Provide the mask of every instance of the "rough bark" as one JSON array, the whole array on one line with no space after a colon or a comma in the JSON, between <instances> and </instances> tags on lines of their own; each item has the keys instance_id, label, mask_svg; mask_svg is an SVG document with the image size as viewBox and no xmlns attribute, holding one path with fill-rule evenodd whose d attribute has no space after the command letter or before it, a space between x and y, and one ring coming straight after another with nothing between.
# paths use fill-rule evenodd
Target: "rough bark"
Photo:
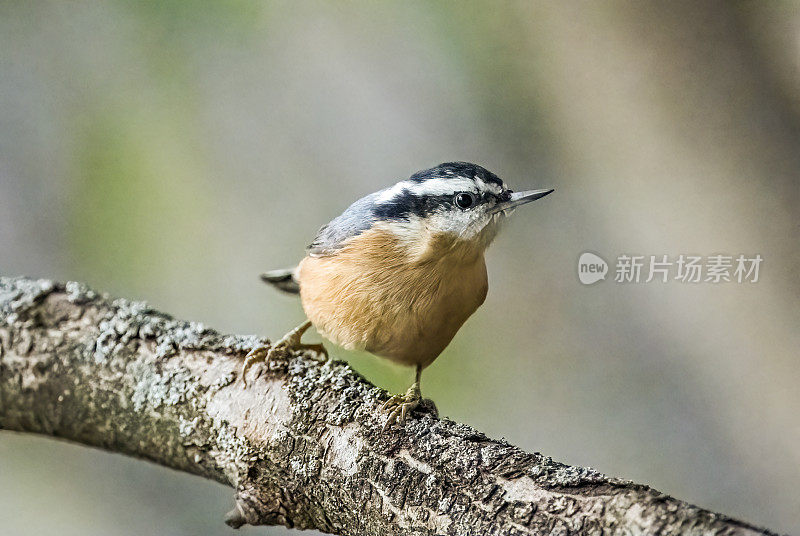
<instances>
[{"instance_id":1,"label":"rough bark","mask_svg":"<svg viewBox=\"0 0 800 536\"><path fill-rule=\"evenodd\" d=\"M590 469L566 466L538 453L531 454L458 423L436 417L430 406L412 415L404 426L381 431L386 416L379 409L387 395L340 362L320 363L305 355L262 367L263 374L244 389L238 375L244 353L262 338L219 334L199 324L176 320L141 303L101 296L79 283L59 284L44 280L0 278L0 428L44 434L139 457L228 484L236 490L236 506L228 516L228 524L277 524L344 535L715 534L767 534L771 532L688 504L639 484L602 475Z\"/></svg>"}]
</instances>

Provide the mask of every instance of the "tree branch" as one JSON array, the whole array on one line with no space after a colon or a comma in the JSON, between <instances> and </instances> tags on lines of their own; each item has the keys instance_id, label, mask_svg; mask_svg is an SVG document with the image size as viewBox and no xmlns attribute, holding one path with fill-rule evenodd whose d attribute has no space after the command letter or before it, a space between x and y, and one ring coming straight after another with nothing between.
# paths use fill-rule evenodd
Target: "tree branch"
<instances>
[{"instance_id":1,"label":"tree branch","mask_svg":"<svg viewBox=\"0 0 800 536\"><path fill-rule=\"evenodd\" d=\"M410 535L657 534L771 534L765 530L687 504L642 485L605 476L590 469L567 466L489 438L465 425L438 419L430 408L410 417L406 425L381 432L385 417L379 409L387 394L366 381L341 362L319 363L303 355L261 368L265 372L245 390L238 379L244 353L262 339L218 333L199 324L179 321L136 302L102 296L77 283L59 284L43 280L0 278L0 428L44 434L139 457L230 485L236 490L236 506L226 519L231 526L273 524L345 535Z\"/></svg>"}]
</instances>

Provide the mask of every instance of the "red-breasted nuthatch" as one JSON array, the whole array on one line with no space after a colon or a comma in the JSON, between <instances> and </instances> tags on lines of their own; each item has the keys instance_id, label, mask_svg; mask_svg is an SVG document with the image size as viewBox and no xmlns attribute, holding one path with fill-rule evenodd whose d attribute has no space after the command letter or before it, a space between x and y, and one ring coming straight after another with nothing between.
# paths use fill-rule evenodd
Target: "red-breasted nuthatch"
<instances>
[{"instance_id":1,"label":"red-breasted nuthatch","mask_svg":"<svg viewBox=\"0 0 800 536\"><path fill-rule=\"evenodd\" d=\"M405 395L392 397L383 407L390 411L386 426L404 420L407 413L420 403L420 373L442 352L468 317L484 302L488 287L484 252L495 236L502 221L518 206L548 195L553 189L512 192L497 176L480 166L462 162L451 162L418 172L407 179L356 201L342 214L321 228L306 255L295 269L270 271L262 275L263 280L286 292L299 293L308 321L293 330L273 346L256 348L247 355L242 374L255 362L287 356L291 350L311 350L328 356L322 344L301 344L300 337L313 324L322 336L347 349L367 351L401 364L416 367L416 379Z\"/></svg>"}]
</instances>

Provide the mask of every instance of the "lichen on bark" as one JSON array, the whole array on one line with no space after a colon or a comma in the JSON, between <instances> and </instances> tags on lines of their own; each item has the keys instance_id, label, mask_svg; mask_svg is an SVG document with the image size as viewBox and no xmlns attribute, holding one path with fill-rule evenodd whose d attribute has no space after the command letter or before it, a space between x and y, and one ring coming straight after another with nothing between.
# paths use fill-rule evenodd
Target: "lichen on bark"
<instances>
[{"instance_id":1,"label":"lichen on bark","mask_svg":"<svg viewBox=\"0 0 800 536\"><path fill-rule=\"evenodd\" d=\"M345 535L695 534L771 534L765 530L692 506L645 486L603 475L590 469L564 465L538 453L527 453L503 441L494 440L466 425L438 418L431 404L425 405L404 424L382 432L385 417L379 409L387 395L340 361L321 362L304 355L262 366L260 376L245 389L238 375L244 354L252 347L269 341L255 336L223 335L198 323L181 321L149 308L145 303L111 298L76 282L63 284L24 278L0 278L0 428L50 435L138 457L225 483L235 488L236 504L227 517L228 524L275 524Z\"/></svg>"}]
</instances>

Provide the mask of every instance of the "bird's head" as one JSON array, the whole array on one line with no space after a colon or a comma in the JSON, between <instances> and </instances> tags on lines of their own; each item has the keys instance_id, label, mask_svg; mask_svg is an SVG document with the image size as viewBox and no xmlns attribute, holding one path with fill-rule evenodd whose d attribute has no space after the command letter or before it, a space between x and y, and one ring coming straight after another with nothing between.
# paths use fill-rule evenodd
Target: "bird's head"
<instances>
[{"instance_id":1,"label":"bird's head","mask_svg":"<svg viewBox=\"0 0 800 536\"><path fill-rule=\"evenodd\" d=\"M433 168L417 172L407 179L376 193L373 201L372 212L376 224L397 236L419 255L423 255L435 245L482 253L495 237L501 222L511 214L516 207L543 197L554 190L549 189L514 192L506 186L500 178L479 165L463 162L442 163Z\"/></svg>"}]
</instances>

